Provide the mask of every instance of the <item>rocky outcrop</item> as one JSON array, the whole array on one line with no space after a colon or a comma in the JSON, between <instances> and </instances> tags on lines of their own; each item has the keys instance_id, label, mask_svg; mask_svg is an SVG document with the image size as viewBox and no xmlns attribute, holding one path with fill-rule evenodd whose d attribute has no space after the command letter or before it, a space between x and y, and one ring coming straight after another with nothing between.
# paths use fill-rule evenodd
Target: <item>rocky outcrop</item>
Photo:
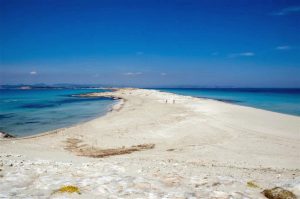
<instances>
[{"instance_id":1,"label":"rocky outcrop","mask_svg":"<svg viewBox=\"0 0 300 199\"><path fill-rule=\"evenodd\" d=\"M297 199L297 198L294 193L293 193L290 191L284 189L280 187L276 187L272 189L267 189L262 192L268 199Z\"/></svg>"}]
</instances>

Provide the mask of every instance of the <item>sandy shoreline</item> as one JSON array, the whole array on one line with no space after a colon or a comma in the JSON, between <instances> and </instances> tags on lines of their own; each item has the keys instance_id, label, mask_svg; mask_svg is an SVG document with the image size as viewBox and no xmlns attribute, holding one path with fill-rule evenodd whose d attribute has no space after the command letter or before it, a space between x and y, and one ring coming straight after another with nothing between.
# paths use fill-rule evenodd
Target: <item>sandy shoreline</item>
<instances>
[{"instance_id":1,"label":"sandy shoreline","mask_svg":"<svg viewBox=\"0 0 300 199\"><path fill-rule=\"evenodd\" d=\"M151 90L135 89L121 89L113 92L92 94L92 95L121 98L121 103L115 105L113 111L101 117L85 123L68 128L60 129L55 132L21 139L0 140L0 176L0 184L5 185L0 188L0 197L59 197L63 196L70 197L93 198L97 197L110 198L231 198L265 198L260 192L265 188L280 186L292 191L300 197L300 117L282 114L206 99L202 99ZM54 190L65 184L73 184L81 188L81 195L75 194L52 194ZM108 152L113 154L119 152L125 154L103 158L92 158L87 156L96 156ZM140 148L135 146L155 144L154 148ZM246 184L253 181L260 187L254 188ZM133 151L127 155L124 150ZM33 174L38 171L40 172L38 176ZM42 180L47 179L47 184Z\"/></svg>"}]
</instances>

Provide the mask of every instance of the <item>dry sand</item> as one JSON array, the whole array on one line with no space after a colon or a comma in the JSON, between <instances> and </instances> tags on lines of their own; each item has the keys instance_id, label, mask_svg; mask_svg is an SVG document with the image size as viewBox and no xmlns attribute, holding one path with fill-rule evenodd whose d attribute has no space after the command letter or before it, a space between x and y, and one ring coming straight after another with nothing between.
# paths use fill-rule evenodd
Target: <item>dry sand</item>
<instances>
[{"instance_id":1,"label":"dry sand","mask_svg":"<svg viewBox=\"0 0 300 199\"><path fill-rule=\"evenodd\" d=\"M107 115L85 123L52 132L26 138L0 140L0 198L147 198L265 198L261 193L263 189L279 186L289 190L300 196L300 117L293 116L206 99L202 99L151 90L135 89L122 89L107 93L94 93L89 96L107 96L121 99ZM65 185L73 185L79 188L81 194L76 193L61 193L56 190Z\"/></svg>"}]
</instances>

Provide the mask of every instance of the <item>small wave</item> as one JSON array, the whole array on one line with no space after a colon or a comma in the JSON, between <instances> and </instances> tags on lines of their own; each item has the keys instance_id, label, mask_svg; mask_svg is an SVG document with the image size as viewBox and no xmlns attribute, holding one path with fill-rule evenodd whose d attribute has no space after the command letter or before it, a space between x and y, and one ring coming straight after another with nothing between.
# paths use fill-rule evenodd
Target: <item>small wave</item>
<instances>
[{"instance_id":1,"label":"small wave","mask_svg":"<svg viewBox=\"0 0 300 199\"><path fill-rule=\"evenodd\" d=\"M2 102L7 103L20 101L21 100L14 99L10 99L8 100L2 100Z\"/></svg>"}]
</instances>

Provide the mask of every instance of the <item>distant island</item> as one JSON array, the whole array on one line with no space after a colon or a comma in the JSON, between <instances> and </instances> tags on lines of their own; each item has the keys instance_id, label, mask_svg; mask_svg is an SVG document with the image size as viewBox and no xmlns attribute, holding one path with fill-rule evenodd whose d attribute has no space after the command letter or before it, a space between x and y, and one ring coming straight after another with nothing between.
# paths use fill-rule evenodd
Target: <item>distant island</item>
<instances>
[{"instance_id":1,"label":"distant island","mask_svg":"<svg viewBox=\"0 0 300 199\"><path fill-rule=\"evenodd\" d=\"M18 89L22 90L39 89L95 89L110 88L110 86L103 85L99 85L79 84L55 84L51 85L45 84L16 84L14 85L0 85L0 89Z\"/></svg>"}]
</instances>

